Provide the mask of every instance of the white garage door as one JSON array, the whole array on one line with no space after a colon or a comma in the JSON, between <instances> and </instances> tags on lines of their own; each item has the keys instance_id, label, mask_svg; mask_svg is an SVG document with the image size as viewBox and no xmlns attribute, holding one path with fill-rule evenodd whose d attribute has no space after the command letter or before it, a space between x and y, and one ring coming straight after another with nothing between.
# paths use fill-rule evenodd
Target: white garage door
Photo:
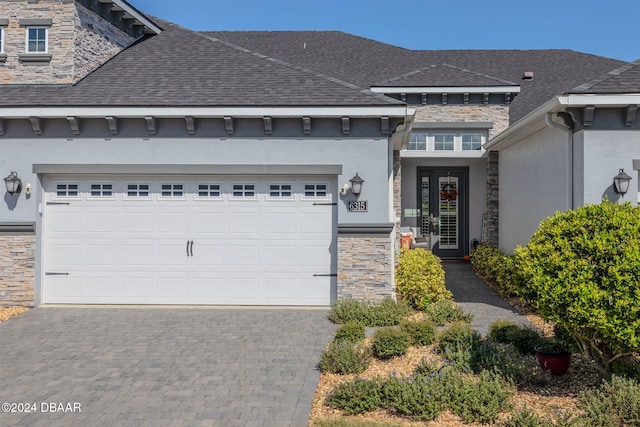
<instances>
[{"instance_id":1,"label":"white garage door","mask_svg":"<svg viewBox=\"0 0 640 427\"><path fill-rule=\"evenodd\" d=\"M332 189L337 188L331 177L148 177L96 177L46 176L43 212L43 303L142 304L322 305L329 305L335 293L335 196Z\"/></svg>"}]
</instances>

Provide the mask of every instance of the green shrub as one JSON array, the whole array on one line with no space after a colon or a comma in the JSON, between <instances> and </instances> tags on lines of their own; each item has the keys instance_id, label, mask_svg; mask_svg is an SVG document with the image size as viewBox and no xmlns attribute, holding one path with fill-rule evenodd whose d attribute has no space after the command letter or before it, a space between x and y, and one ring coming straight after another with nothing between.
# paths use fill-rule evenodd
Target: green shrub
<instances>
[{"instance_id":1,"label":"green shrub","mask_svg":"<svg viewBox=\"0 0 640 427\"><path fill-rule=\"evenodd\" d=\"M400 323L400 328L410 336L412 345L421 346L427 346L433 343L435 339L436 332L434 324L429 321L409 321L405 320Z\"/></svg>"},{"instance_id":2,"label":"green shrub","mask_svg":"<svg viewBox=\"0 0 640 427\"><path fill-rule=\"evenodd\" d=\"M410 337L406 332L393 328L387 327L376 330L373 336L372 349L374 355L379 359L383 360L406 354L410 344Z\"/></svg>"},{"instance_id":3,"label":"green shrub","mask_svg":"<svg viewBox=\"0 0 640 427\"><path fill-rule=\"evenodd\" d=\"M433 302L452 298L452 294L445 288L445 275L440 259L431 252L420 248L410 250L402 250L399 259L399 263L396 270L396 289L400 299L407 302L410 306L417 310L422 310Z\"/></svg>"},{"instance_id":4,"label":"green shrub","mask_svg":"<svg viewBox=\"0 0 640 427\"><path fill-rule=\"evenodd\" d=\"M425 306L424 311L437 326L443 326L449 323L461 321L470 323L473 319L473 315L464 311L457 303L451 300L442 300Z\"/></svg>"},{"instance_id":5,"label":"green shrub","mask_svg":"<svg viewBox=\"0 0 640 427\"><path fill-rule=\"evenodd\" d=\"M523 383L530 382L535 376L538 371L537 363L534 359L525 357L511 345L499 345L487 340L474 340L471 351L469 364L472 371L478 373L485 371L495 372L504 378L511 380L517 383Z\"/></svg>"},{"instance_id":6,"label":"green shrub","mask_svg":"<svg viewBox=\"0 0 640 427\"><path fill-rule=\"evenodd\" d=\"M514 388L512 383L503 379L495 373L487 371L483 371L477 380L473 379L467 379L460 385L455 388L451 404L451 410L462 418L467 423L475 422L484 424L494 422L498 417L499 413L509 407L509 398L514 394Z\"/></svg>"},{"instance_id":7,"label":"green shrub","mask_svg":"<svg viewBox=\"0 0 640 427\"><path fill-rule=\"evenodd\" d=\"M454 351L460 350L464 351L468 351L471 349L472 341L474 337L474 332L469 324L462 322L455 322L441 332L438 337L438 346L441 352Z\"/></svg>"},{"instance_id":8,"label":"green shrub","mask_svg":"<svg viewBox=\"0 0 640 427\"><path fill-rule=\"evenodd\" d=\"M383 392L383 402L384 406L403 415L410 417L414 419L423 421L435 419L441 411L447 408L448 404L447 400L447 378L442 375L434 375L432 376L416 376L408 378L400 378L394 377L388 378L382 386Z\"/></svg>"},{"instance_id":9,"label":"green shrub","mask_svg":"<svg viewBox=\"0 0 640 427\"><path fill-rule=\"evenodd\" d=\"M505 422L504 427L553 427L552 423L542 419L537 416L531 411L525 408L521 408Z\"/></svg>"},{"instance_id":10,"label":"green shrub","mask_svg":"<svg viewBox=\"0 0 640 427\"><path fill-rule=\"evenodd\" d=\"M426 376L431 374L436 373L441 370L441 364L435 361L430 361L425 358L423 358L416 366L413 373L415 375L419 375Z\"/></svg>"},{"instance_id":11,"label":"green shrub","mask_svg":"<svg viewBox=\"0 0 640 427\"><path fill-rule=\"evenodd\" d=\"M586 412L585 418L588 420L589 425L596 427L615 426L636 426L640 425L640 383L632 379L613 376L610 382L604 382L598 389L581 392L579 399L579 407Z\"/></svg>"},{"instance_id":12,"label":"green shrub","mask_svg":"<svg viewBox=\"0 0 640 427\"><path fill-rule=\"evenodd\" d=\"M516 263L526 284L523 290L523 297L537 308L542 317L566 329L575 339L580 349L592 357L603 371L608 371L612 362L623 355L640 350L640 293L637 288L640 275L640 208L627 203L619 204L606 201L598 205L589 205L578 209L557 214L542 222L526 247L516 249Z\"/></svg>"},{"instance_id":13,"label":"green shrub","mask_svg":"<svg viewBox=\"0 0 640 427\"><path fill-rule=\"evenodd\" d=\"M359 301L351 299L345 299L339 300L334 303L328 316L331 321L337 324L345 324L349 322L353 322L361 324L365 326L387 326L398 325L401 320L414 312L407 303L400 301L397 302L390 297L386 297L381 302L376 304L365 301Z\"/></svg>"},{"instance_id":14,"label":"green shrub","mask_svg":"<svg viewBox=\"0 0 640 427\"><path fill-rule=\"evenodd\" d=\"M358 374L364 372L367 368L371 360L371 350L362 342L340 341L342 342L331 342L321 355L319 365L321 371L339 374Z\"/></svg>"},{"instance_id":15,"label":"green shrub","mask_svg":"<svg viewBox=\"0 0 640 427\"><path fill-rule=\"evenodd\" d=\"M348 322L337 329L334 339L335 342L346 341L356 342L364 340L366 336L365 331L365 327L359 323L353 322Z\"/></svg>"},{"instance_id":16,"label":"green shrub","mask_svg":"<svg viewBox=\"0 0 640 427\"><path fill-rule=\"evenodd\" d=\"M371 421L363 420L362 421L342 418L330 418L318 420L314 424L315 427L403 427L401 424L382 422Z\"/></svg>"},{"instance_id":17,"label":"green shrub","mask_svg":"<svg viewBox=\"0 0 640 427\"><path fill-rule=\"evenodd\" d=\"M510 344L522 354L533 354L535 346L537 345L541 338L540 332L530 327L515 324L505 320L498 320L490 325L488 337L492 340L499 343Z\"/></svg>"},{"instance_id":18,"label":"green shrub","mask_svg":"<svg viewBox=\"0 0 640 427\"><path fill-rule=\"evenodd\" d=\"M611 366L611 370L613 374L623 377L633 379L640 382L640 357L633 355L631 355L626 357L618 359L613 362Z\"/></svg>"},{"instance_id":19,"label":"green shrub","mask_svg":"<svg viewBox=\"0 0 640 427\"><path fill-rule=\"evenodd\" d=\"M378 380L368 380L357 378L356 379L337 385L327 397L325 400L325 404L330 407L340 409L347 415L352 415L359 414L375 410L381 405L381 399L380 384Z\"/></svg>"},{"instance_id":20,"label":"green shrub","mask_svg":"<svg viewBox=\"0 0 640 427\"><path fill-rule=\"evenodd\" d=\"M522 280L518 272L514 257L505 255L500 249L493 247L483 245L476 248L473 252L471 258L471 263L474 271L488 281L496 285L500 294L504 296L517 296L518 292L518 288L521 284Z\"/></svg>"}]
</instances>

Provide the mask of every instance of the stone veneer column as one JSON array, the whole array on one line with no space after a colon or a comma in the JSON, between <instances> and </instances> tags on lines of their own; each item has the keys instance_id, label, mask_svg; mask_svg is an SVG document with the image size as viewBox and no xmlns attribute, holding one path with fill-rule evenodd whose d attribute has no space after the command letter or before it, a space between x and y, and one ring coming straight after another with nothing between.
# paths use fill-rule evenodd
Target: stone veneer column
<instances>
[{"instance_id":1,"label":"stone veneer column","mask_svg":"<svg viewBox=\"0 0 640 427\"><path fill-rule=\"evenodd\" d=\"M490 150L487 162L487 217L485 227L486 225L486 244L497 248L499 244L499 210L499 152Z\"/></svg>"},{"instance_id":2,"label":"stone veneer column","mask_svg":"<svg viewBox=\"0 0 640 427\"><path fill-rule=\"evenodd\" d=\"M401 208L401 176L402 176L400 151L393 151L393 200L395 216L395 229L394 252L399 249L400 235L401 217L402 213ZM394 258L396 266L398 262L398 258L396 255Z\"/></svg>"},{"instance_id":3,"label":"stone veneer column","mask_svg":"<svg viewBox=\"0 0 640 427\"><path fill-rule=\"evenodd\" d=\"M0 234L0 306L22 306L33 307L35 295L34 289L35 267L35 234Z\"/></svg>"},{"instance_id":4,"label":"stone veneer column","mask_svg":"<svg viewBox=\"0 0 640 427\"><path fill-rule=\"evenodd\" d=\"M388 296L395 298L395 288L393 274L394 263L393 258L393 236L390 227L382 233L356 232L350 230L338 231L338 250L337 261L338 265L337 286L337 299L350 299L372 301L379 301Z\"/></svg>"}]
</instances>

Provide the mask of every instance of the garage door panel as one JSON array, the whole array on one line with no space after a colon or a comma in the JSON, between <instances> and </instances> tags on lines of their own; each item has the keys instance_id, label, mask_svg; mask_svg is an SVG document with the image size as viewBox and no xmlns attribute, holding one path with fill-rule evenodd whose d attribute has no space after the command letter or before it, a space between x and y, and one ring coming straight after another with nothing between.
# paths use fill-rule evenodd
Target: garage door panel
<instances>
[{"instance_id":1,"label":"garage door panel","mask_svg":"<svg viewBox=\"0 0 640 427\"><path fill-rule=\"evenodd\" d=\"M88 266L116 266L118 262L117 256L119 249L117 245L97 245L89 243L85 246L86 258L86 262Z\"/></svg>"},{"instance_id":2,"label":"garage door panel","mask_svg":"<svg viewBox=\"0 0 640 427\"><path fill-rule=\"evenodd\" d=\"M122 251L123 255L123 265L130 266L155 266L154 257L154 246L150 244L146 245L137 245L125 246Z\"/></svg>"},{"instance_id":3,"label":"garage door panel","mask_svg":"<svg viewBox=\"0 0 640 427\"><path fill-rule=\"evenodd\" d=\"M117 224L118 215L114 212L104 212L102 213L87 213L86 218L86 233L115 233Z\"/></svg>"},{"instance_id":4,"label":"garage door panel","mask_svg":"<svg viewBox=\"0 0 640 427\"><path fill-rule=\"evenodd\" d=\"M83 218L82 214L78 213L60 212L52 215L50 226L50 230L55 233L77 233L79 234L83 232Z\"/></svg>"},{"instance_id":5,"label":"garage door panel","mask_svg":"<svg viewBox=\"0 0 640 427\"><path fill-rule=\"evenodd\" d=\"M153 214L149 213L125 212L122 216L122 223L123 221L122 229L124 233L130 232L134 232L138 233L143 232L147 232L149 233L154 231L153 225L154 221Z\"/></svg>"},{"instance_id":6,"label":"garage door panel","mask_svg":"<svg viewBox=\"0 0 640 427\"><path fill-rule=\"evenodd\" d=\"M145 178L146 194L127 190L139 178L119 176L76 178L72 179L78 182L79 196L67 203L46 204L43 216L43 270L57 275L43 275L43 303L147 304L316 305L330 305L334 277L313 278L314 274L330 274L336 250L335 206L327 205L335 195L314 197L302 192L308 179L288 177L284 180L265 177L251 178L256 193L245 198L230 191L237 178ZM97 181L113 183L114 195L100 199L87 190ZM161 195L161 183L180 182L184 190L179 197ZM47 176L45 180L45 201L57 200L55 178ZM271 192L273 182L291 184L290 193ZM217 183L206 191L200 189L200 183L209 181Z\"/></svg>"}]
</instances>

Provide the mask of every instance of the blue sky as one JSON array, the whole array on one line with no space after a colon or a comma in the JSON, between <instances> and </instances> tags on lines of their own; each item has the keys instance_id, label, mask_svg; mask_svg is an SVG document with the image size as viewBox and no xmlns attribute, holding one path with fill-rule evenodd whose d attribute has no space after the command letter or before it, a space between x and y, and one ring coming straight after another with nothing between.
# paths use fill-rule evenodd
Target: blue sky
<instances>
[{"instance_id":1,"label":"blue sky","mask_svg":"<svg viewBox=\"0 0 640 427\"><path fill-rule=\"evenodd\" d=\"M128 0L131 4L143 12L174 22L194 30L338 30L411 49L570 49L628 61L640 60L640 0Z\"/></svg>"}]
</instances>

